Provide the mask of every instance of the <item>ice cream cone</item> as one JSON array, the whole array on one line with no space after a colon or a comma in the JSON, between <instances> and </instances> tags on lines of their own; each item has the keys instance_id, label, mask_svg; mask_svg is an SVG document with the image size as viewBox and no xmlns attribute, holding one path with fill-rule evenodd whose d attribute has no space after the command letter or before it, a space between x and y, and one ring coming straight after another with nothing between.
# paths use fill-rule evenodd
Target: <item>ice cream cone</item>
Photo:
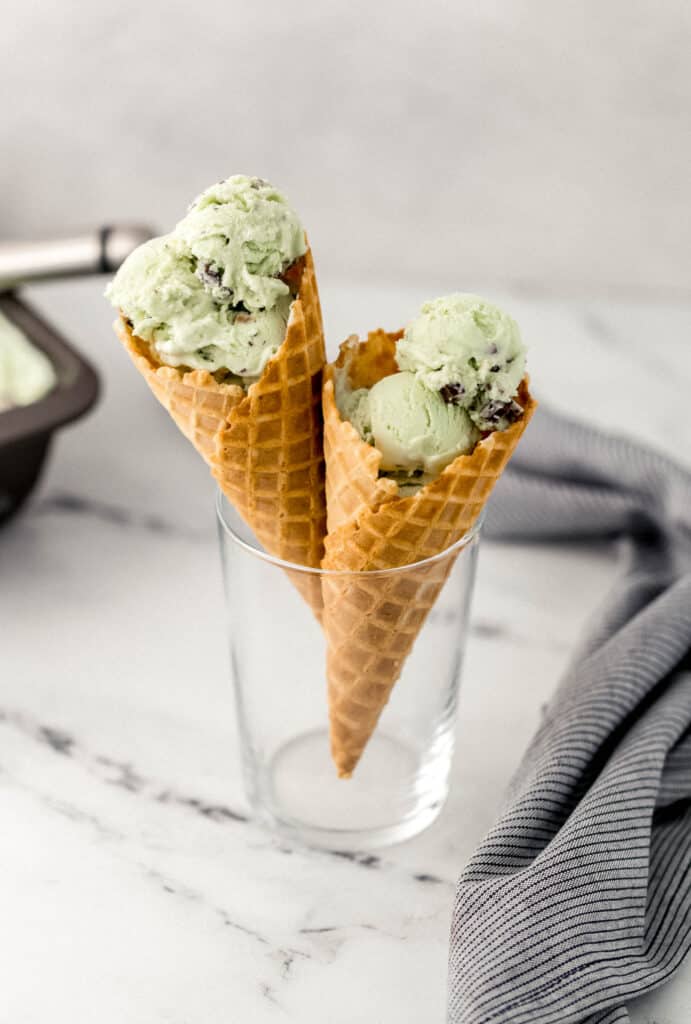
<instances>
[{"instance_id":1,"label":"ice cream cone","mask_svg":"<svg viewBox=\"0 0 691 1024\"><path fill-rule=\"evenodd\" d=\"M525 411L519 420L504 430L491 433L477 443L471 454L458 456L437 478L410 497L400 498L394 481L378 477L381 455L361 439L351 424L343 420L335 402L333 366L326 367L323 396L327 493L329 526L323 568L363 575L324 577L323 588L332 755L340 777L350 777L372 733L417 636L454 563L454 553L423 565L414 565L453 546L471 530L515 448L536 406L524 379L517 399ZM363 344L351 340L344 345L337 364L347 366L352 387L370 386L382 376L395 371L395 342L400 335L375 330ZM409 571L378 574L372 570L386 570L410 565Z\"/></svg>"},{"instance_id":2,"label":"ice cream cone","mask_svg":"<svg viewBox=\"0 0 691 1024\"><path fill-rule=\"evenodd\" d=\"M118 333L132 359L152 391L211 468L220 488L271 555L306 566L320 566L326 523L322 437L321 386L325 355L321 312L312 256L309 247L299 266L299 283L283 343L264 369L260 378L245 391L239 385L220 383L208 371L188 371L162 365L148 344L132 335L124 319L119 320ZM318 616L322 607L319 583L306 574L292 573L291 578Z\"/></svg>"}]
</instances>

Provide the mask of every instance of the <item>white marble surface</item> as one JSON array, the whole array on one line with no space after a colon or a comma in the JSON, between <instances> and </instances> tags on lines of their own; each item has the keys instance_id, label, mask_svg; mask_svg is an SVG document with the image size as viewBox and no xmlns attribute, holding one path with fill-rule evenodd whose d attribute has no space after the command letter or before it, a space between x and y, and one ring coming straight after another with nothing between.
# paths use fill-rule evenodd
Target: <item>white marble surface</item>
<instances>
[{"instance_id":1,"label":"white marble surface","mask_svg":"<svg viewBox=\"0 0 691 1024\"><path fill-rule=\"evenodd\" d=\"M438 822L423 836L375 857L352 859L291 848L252 826L241 791L222 617L222 597L212 504L213 488L204 467L148 393L110 333L111 313L100 298L101 282L35 288L34 298L91 357L104 376L104 397L92 417L60 435L39 492L21 517L0 533L0 961L3 965L1 1024L97 1021L101 1024L267 1024L274 1021L401 1024L443 1020L448 929L455 876L499 809L502 793L583 625L614 577L615 557L611 547L483 546L462 693L452 795ZM535 390L558 406L611 426L624 416L632 433L663 448L672 435L689 461L691 434L681 420L691 379L691 308L533 303L514 298L510 303L530 343ZM398 325L414 311L416 293L323 287L329 341L375 324ZM635 1023L684 1024L691 1018L691 965L670 984L634 1007Z\"/></svg>"}]
</instances>

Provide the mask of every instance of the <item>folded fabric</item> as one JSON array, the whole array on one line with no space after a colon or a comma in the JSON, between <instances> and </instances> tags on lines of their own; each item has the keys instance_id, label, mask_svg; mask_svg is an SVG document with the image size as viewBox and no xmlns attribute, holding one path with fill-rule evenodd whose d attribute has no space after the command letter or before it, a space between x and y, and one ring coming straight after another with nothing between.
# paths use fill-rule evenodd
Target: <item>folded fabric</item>
<instances>
[{"instance_id":1,"label":"folded fabric","mask_svg":"<svg viewBox=\"0 0 691 1024\"><path fill-rule=\"evenodd\" d=\"M485 535L508 540L573 540L620 536L626 550L624 575L595 619L556 693L512 783L504 812L463 872L458 883L451 931L448 1018L454 1024L611 1024L628 1021L627 1002L669 979L691 947L691 473L651 450L564 419L541 408L489 505Z\"/></svg>"}]
</instances>

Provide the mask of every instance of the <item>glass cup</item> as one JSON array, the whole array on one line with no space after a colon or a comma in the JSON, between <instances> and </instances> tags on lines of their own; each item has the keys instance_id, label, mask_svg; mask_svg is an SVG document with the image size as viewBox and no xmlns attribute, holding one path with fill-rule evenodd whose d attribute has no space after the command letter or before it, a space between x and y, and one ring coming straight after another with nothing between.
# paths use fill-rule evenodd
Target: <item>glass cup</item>
<instances>
[{"instance_id":1,"label":"glass cup","mask_svg":"<svg viewBox=\"0 0 691 1024\"><path fill-rule=\"evenodd\" d=\"M337 851L364 851L397 842L419 833L437 818L447 794L453 747L458 684L465 643L481 522L451 548L435 556L401 568L356 573L313 569L285 562L266 553L231 505L219 494L217 508L226 597L229 640L245 785L254 814L265 826L307 845ZM352 666L364 665L360 675L351 676L361 695L371 689L379 693L403 665L386 704L351 778L339 778L330 753L327 671L327 653L339 698L346 699L346 721L353 720L348 691L342 688Z\"/></svg>"}]
</instances>

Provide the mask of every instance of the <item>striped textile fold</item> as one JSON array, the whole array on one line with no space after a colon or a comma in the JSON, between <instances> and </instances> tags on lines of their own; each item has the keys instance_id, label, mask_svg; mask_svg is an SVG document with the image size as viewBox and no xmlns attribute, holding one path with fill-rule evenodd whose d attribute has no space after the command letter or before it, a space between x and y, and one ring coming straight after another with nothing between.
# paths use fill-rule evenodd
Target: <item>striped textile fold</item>
<instances>
[{"instance_id":1,"label":"striped textile fold","mask_svg":"<svg viewBox=\"0 0 691 1024\"><path fill-rule=\"evenodd\" d=\"M691 947L691 475L657 453L540 410L490 504L485 534L499 539L546 540L621 537L625 564L621 580L594 619L557 691L510 787L505 810L463 872L457 886L450 942L448 1020L453 1024L618 1024L629 1020L626 1003L669 979Z\"/></svg>"}]
</instances>

